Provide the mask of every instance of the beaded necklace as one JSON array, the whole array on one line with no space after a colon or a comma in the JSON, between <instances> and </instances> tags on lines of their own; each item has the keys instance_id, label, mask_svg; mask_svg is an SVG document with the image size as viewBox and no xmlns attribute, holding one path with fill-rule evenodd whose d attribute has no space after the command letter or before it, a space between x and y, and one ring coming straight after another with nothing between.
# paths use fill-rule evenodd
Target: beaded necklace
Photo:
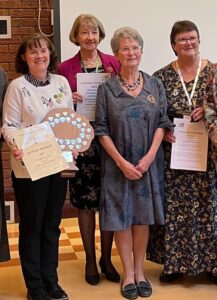
<instances>
[{"instance_id":1,"label":"beaded necklace","mask_svg":"<svg viewBox=\"0 0 217 300\"><path fill-rule=\"evenodd\" d=\"M95 73L98 73L99 63L99 59L98 54L95 62L95 67L96 65L95 69ZM87 67L89 67L85 64L83 60L81 60L81 63L83 68L86 74L87 72L88 74Z\"/></svg>"},{"instance_id":2,"label":"beaded necklace","mask_svg":"<svg viewBox=\"0 0 217 300\"><path fill-rule=\"evenodd\" d=\"M127 88L127 90L132 92L132 91L136 90L136 89L140 84L140 73L139 71L139 75L137 80L131 84L127 82L122 78L120 74L117 75L117 78L120 83Z\"/></svg>"}]
</instances>

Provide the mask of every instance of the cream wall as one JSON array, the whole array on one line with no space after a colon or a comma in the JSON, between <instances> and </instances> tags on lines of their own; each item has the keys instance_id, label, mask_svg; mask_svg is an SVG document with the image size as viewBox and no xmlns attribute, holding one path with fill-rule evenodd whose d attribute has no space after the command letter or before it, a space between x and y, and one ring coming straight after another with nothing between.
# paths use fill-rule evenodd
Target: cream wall
<instances>
[{"instance_id":1,"label":"cream wall","mask_svg":"<svg viewBox=\"0 0 217 300\"><path fill-rule=\"evenodd\" d=\"M59 6L59 11L55 10L55 34L58 35L58 30L60 30L60 40L61 50L61 60L65 60L73 55L77 52L78 48L71 43L68 38L72 23L77 16L82 13L91 13L98 17L102 22L105 28L106 36L98 48L107 53L111 53L110 40L115 29L122 26L131 26L137 29L142 36L145 42L144 52L141 64L141 69L149 73L154 71L165 65L175 58L170 45L169 37L172 25L178 20L188 19L196 23L199 29L201 37L201 56L205 57L214 62L217 62L217 0L121 0L54 0L55 7Z\"/></svg>"}]
</instances>

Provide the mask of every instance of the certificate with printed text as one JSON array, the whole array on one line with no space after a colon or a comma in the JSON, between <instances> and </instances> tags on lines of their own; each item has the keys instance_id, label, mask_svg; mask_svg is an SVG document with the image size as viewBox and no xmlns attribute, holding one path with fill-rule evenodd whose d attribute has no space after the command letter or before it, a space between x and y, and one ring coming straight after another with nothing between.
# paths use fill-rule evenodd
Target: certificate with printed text
<instances>
[{"instance_id":1,"label":"certificate with printed text","mask_svg":"<svg viewBox=\"0 0 217 300\"><path fill-rule=\"evenodd\" d=\"M176 137L176 142L172 144L171 158L171 162L170 167L173 169L177 169L199 171L206 171L207 167L208 140L208 134L205 125L203 121L199 122L191 122L189 118L185 118L181 119L175 118L174 121L175 126L174 133Z\"/></svg>"},{"instance_id":2,"label":"certificate with printed text","mask_svg":"<svg viewBox=\"0 0 217 300\"><path fill-rule=\"evenodd\" d=\"M110 78L110 73L78 73L77 76L77 92L79 92L83 97L83 101L81 102L77 102L77 113L78 113L85 116L89 121L94 121L95 119L95 111L96 101L97 89L99 85L100 84L104 82L108 79Z\"/></svg>"},{"instance_id":3,"label":"certificate with printed text","mask_svg":"<svg viewBox=\"0 0 217 300\"><path fill-rule=\"evenodd\" d=\"M43 123L26 128L14 132L13 136L16 143L18 149L23 149L23 156L22 161L30 176L33 181L62 171L69 168L68 164L62 155L61 150L59 146L48 122ZM16 177L21 177L16 175L16 163L13 169Z\"/></svg>"}]
</instances>

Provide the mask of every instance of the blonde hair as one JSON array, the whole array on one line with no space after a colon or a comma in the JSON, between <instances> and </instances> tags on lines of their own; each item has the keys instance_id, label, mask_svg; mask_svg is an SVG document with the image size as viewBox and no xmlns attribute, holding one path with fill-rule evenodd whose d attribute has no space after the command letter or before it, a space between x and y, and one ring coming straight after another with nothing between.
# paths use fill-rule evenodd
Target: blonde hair
<instances>
[{"instance_id":1,"label":"blonde hair","mask_svg":"<svg viewBox=\"0 0 217 300\"><path fill-rule=\"evenodd\" d=\"M90 14L80 14L75 20L72 26L69 36L70 41L76 45L79 46L79 44L77 41L77 37L79 30L80 26L84 24L88 26L93 26L97 28L98 28L99 32L100 41L104 39L105 35L105 31L103 26L101 22L94 16Z\"/></svg>"}]
</instances>

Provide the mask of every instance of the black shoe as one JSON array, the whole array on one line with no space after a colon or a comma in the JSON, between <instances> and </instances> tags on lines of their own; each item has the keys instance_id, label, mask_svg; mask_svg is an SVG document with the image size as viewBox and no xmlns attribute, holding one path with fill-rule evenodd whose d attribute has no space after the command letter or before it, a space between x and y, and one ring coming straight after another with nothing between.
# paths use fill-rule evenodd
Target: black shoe
<instances>
[{"instance_id":1,"label":"black shoe","mask_svg":"<svg viewBox=\"0 0 217 300\"><path fill-rule=\"evenodd\" d=\"M50 300L50 298L46 290L42 289L38 289L36 290L28 290L27 293L27 299L30 300Z\"/></svg>"},{"instance_id":2,"label":"black shoe","mask_svg":"<svg viewBox=\"0 0 217 300\"><path fill-rule=\"evenodd\" d=\"M106 275L105 276L107 279L108 280L112 282L120 282L120 276L118 272L116 270L112 264L112 271L107 271L103 260L100 257L99 263L101 270L102 273Z\"/></svg>"},{"instance_id":3,"label":"black shoe","mask_svg":"<svg viewBox=\"0 0 217 300\"><path fill-rule=\"evenodd\" d=\"M94 275L89 275L85 274L85 279L88 284L93 285L97 285L100 281L100 276L98 273Z\"/></svg>"},{"instance_id":4,"label":"black shoe","mask_svg":"<svg viewBox=\"0 0 217 300\"><path fill-rule=\"evenodd\" d=\"M121 295L125 298L131 300L136 299L138 296L137 288L135 284L133 283L128 284L124 288L121 283Z\"/></svg>"},{"instance_id":5,"label":"black shoe","mask_svg":"<svg viewBox=\"0 0 217 300\"><path fill-rule=\"evenodd\" d=\"M67 300L69 299L68 296L64 290L60 287L58 283L52 283L48 285L48 289L50 298L48 299L53 300Z\"/></svg>"},{"instance_id":6,"label":"black shoe","mask_svg":"<svg viewBox=\"0 0 217 300\"><path fill-rule=\"evenodd\" d=\"M137 291L139 296L142 297L147 297L151 296L152 292L152 288L149 282L147 280L145 281L141 281L138 283L137 284Z\"/></svg>"},{"instance_id":7,"label":"black shoe","mask_svg":"<svg viewBox=\"0 0 217 300\"><path fill-rule=\"evenodd\" d=\"M207 276L210 281L216 285L217 285L217 274L213 274L212 272L207 272Z\"/></svg>"},{"instance_id":8,"label":"black shoe","mask_svg":"<svg viewBox=\"0 0 217 300\"><path fill-rule=\"evenodd\" d=\"M167 283L172 282L176 280L182 276L182 273L177 273L167 274L163 272L162 272L159 277L159 279L162 283L163 282Z\"/></svg>"}]
</instances>

